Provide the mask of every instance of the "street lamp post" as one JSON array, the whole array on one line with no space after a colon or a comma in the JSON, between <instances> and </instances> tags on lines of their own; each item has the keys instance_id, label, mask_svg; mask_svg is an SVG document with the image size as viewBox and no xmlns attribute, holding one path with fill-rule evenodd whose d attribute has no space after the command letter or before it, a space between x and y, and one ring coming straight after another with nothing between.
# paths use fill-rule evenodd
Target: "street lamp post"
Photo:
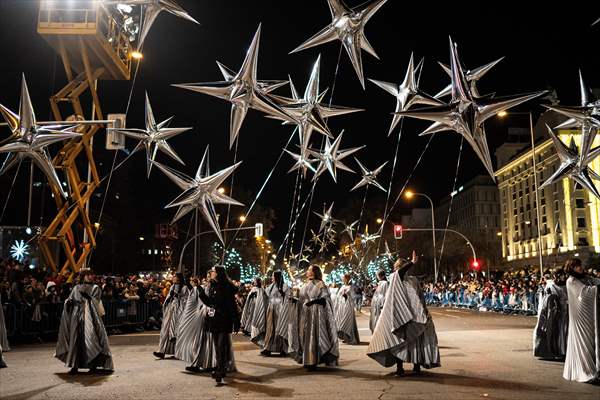
<instances>
[{"instance_id":1,"label":"street lamp post","mask_svg":"<svg viewBox=\"0 0 600 400\"><path fill-rule=\"evenodd\" d=\"M503 118L509 115L524 115L528 116L532 151L532 164L534 180L534 186L536 210L537 222L537 230L538 236L537 240L538 244L538 250L540 269L540 277L543 277L544 272L542 248L541 213L539 198L539 188L537 172L536 148L535 143L533 121L533 117L531 112L507 112L505 111L498 114L498 117Z\"/></svg>"},{"instance_id":2,"label":"street lamp post","mask_svg":"<svg viewBox=\"0 0 600 400\"><path fill-rule=\"evenodd\" d=\"M437 282L438 274L438 270L436 248L436 231L435 222L434 205L432 199L427 195L422 193L418 193L410 191L405 192L405 196L408 200L415 196L420 196L424 197L429 201L431 208L432 231L433 249L434 276L434 281Z\"/></svg>"}]
</instances>

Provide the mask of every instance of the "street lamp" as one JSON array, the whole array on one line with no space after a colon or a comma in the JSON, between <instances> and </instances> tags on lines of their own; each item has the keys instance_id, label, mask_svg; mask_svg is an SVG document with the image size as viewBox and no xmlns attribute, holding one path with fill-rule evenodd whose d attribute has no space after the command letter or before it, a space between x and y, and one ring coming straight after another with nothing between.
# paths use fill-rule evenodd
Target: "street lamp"
<instances>
[{"instance_id":1,"label":"street lamp","mask_svg":"<svg viewBox=\"0 0 600 400\"><path fill-rule=\"evenodd\" d=\"M140 236L139 239L140 241L144 241L145 239L145 238Z\"/></svg>"},{"instance_id":2,"label":"street lamp","mask_svg":"<svg viewBox=\"0 0 600 400\"><path fill-rule=\"evenodd\" d=\"M242 215L239 217L240 222L242 222L242 223L246 221L246 216Z\"/></svg>"},{"instance_id":3,"label":"street lamp","mask_svg":"<svg viewBox=\"0 0 600 400\"><path fill-rule=\"evenodd\" d=\"M376 223L377 221L377 224L381 225L383 223L383 219L381 218L377 218Z\"/></svg>"},{"instance_id":4,"label":"street lamp","mask_svg":"<svg viewBox=\"0 0 600 400\"><path fill-rule=\"evenodd\" d=\"M223 194L225 193L225 188L221 187L218 188L218 193Z\"/></svg>"},{"instance_id":5,"label":"street lamp","mask_svg":"<svg viewBox=\"0 0 600 400\"><path fill-rule=\"evenodd\" d=\"M131 58L137 60L141 60L143 58L143 54L141 52L137 51L132 51L130 54Z\"/></svg>"},{"instance_id":6,"label":"street lamp","mask_svg":"<svg viewBox=\"0 0 600 400\"><path fill-rule=\"evenodd\" d=\"M434 205L432 199L428 195L421 193L417 193L410 190L405 191L405 198L409 200L416 196L424 197L429 201L431 208L432 229L433 251L434 275L434 281L437 282L438 274L438 270L436 249L435 218L434 209Z\"/></svg>"}]
</instances>

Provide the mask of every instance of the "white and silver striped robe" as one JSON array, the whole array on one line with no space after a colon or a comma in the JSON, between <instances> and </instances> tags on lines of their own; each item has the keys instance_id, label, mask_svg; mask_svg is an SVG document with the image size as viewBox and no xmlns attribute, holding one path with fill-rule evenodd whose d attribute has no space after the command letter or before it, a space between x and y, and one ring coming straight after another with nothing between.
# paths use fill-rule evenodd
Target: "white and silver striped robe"
<instances>
[{"instance_id":1,"label":"white and silver striped robe","mask_svg":"<svg viewBox=\"0 0 600 400\"><path fill-rule=\"evenodd\" d=\"M567 281L567 287L569 306L569 324L566 356L563 374L564 379L582 382L588 382L600 377L600 306L599 291L600 280L588 278L583 281L571 276Z\"/></svg>"},{"instance_id":2,"label":"white and silver striped robe","mask_svg":"<svg viewBox=\"0 0 600 400\"><path fill-rule=\"evenodd\" d=\"M2 300L0 295L0 347L1 345L3 351L9 351L10 349L9 343L7 337L6 323L5 322L4 313L2 305Z\"/></svg>"},{"instance_id":3,"label":"white and silver striped robe","mask_svg":"<svg viewBox=\"0 0 600 400\"><path fill-rule=\"evenodd\" d=\"M287 342L289 313L283 312L289 309L284 307L286 300L290 298L291 289L285 284L282 285L283 296L280 292L276 283L271 283L265 290L268 299L268 303L266 313L265 336L263 345L261 346L261 350L270 352L283 353L287 352L288 346Z\"/></svg>"},{"instance_id":4,"label":"white and silver striped robe","mask_svg":"<svg viewBox=\"0 0 600 400\"><path fill-rule=\"evenodd\" d=\"M182 314L189 294L189 290L187 286L184 286L178 291L179 284L175 284L170 287L169 293L163 304L163 311L162 324L160 333L159 346L158 352L168 355L174 355L179 321Z\"/></svg>"},{"instance_id":5,"label":"white and silver striped robe","mask_svg":"<svg viewBox=\"0 0 600 400\"><path fill-rule=\"evenodd\" d=\"M566 286L559 286L553 280L548 280L546 284L538 314L536 326L533 332L534 356L544 359L554 359L561 360L565 358L567 345L568 327L568 299Z\"/></svg>"},{"instance_id":6,"label":"white and silver striped robe","mask_svg":"<svg viewBox=\"0 0 600 400\"><path fill-rule=\"evenodd\" d=\"M373 296L371 303L369 326L372 333L375 331L375 328L382 311L389 282L387 280L383 280L378 282L378 284Z\"/></svg>"},{"instance_id":7,"label":"white and silver striped robe","mask_svg":"<svg viewBox=\"0 0 600 400\"><path fill-rule=\"evenodd\" d=\"M353 296L352 286L348 285L343 285L338 292L335 302L335 314L338 327L338 336L344 343L352 345L358 345L360 342L355 313L355 301Z\"/></svg>"},{"instance_id":8,"label":"white and silver striped robe","mask_svg":"<svg viewBox=\"0 0 600 400\"><path fill-rule=\"evenodd\" d=\"M78 284L72 290L67 300L61 318L56 348L55 357L64 362L67 367L74 368L101 368L113 371L114 367L106 331L99 312L99 304L102 290L96 285L88 284Z\"/></svg>"},{"instance_id":9,"label":"white and silver striped robe","mask_svg":"<svg viewBox=\"0 0 600 400\"><path fill-rule=\"evenodd\" d=\"M3 354L2 347L0 344L0 368L6 368L7 366L3 358Z\"/></svg>"},{"instance_id":10,"label":"white and silver striped robe","mask_svg":"<svg viewBox=\"0 0 600 400\"><path fill-rule=\"evenodd\" d=\"M257 295L255 300L255 304L252 316L250 322L250 338L253 343L262 348L264 344L266 329L266 316L269 300L265 290L261 289L256 291Z\"/></svg>"},{"instance_id":11,"label":"white and silver striped robe","mask_svg":"<svg viewBox=\"0 0 600 400\"><path fill-rule=\"evenodd\" d=\"M213 340L212 335L207 329L208 307L205 306L198 294L198 290L206 290L201 286L192 288L188 297L178 325L178 331L175 349L175 357L188 363L189 366L208 370L216 368L216 353ZM236 371L235 361L233 353L233 347L229 355L227 371L232 372Z\"/></svg>"},{"instance_id":12,"label":"white and silver striped robe","mask_svg":"<svg viewBox=\"0 0 600 400\"><path fill-rule=\"evenodd\" d=\"M367 355L385 367L393 366L399 361L418 364L426 368L440 367L440 359L437 336L433 322L426 307L418 280L412 276L406 276L403 280L396 271L390 277L384 306L367 351Z\"/></svg>"},{"instance_id":13,"label":"white and silver striped robe","mask_svg":"<svg viewBox=\"0 0 600 400\"><path fill-rule=\"evenodd\" d=\"M299 349L296 356L296 360L306 366L314 366L324 363L329 366L335 366L338 364L339 352L338 330L333 307L327 286L322 281L314 280L310 280L301 290L299 298L299 303L301 308L299 326ZM325 299L325 306L315 304L307 307L306 303L314 299Z\"/></svg>"},{"instance_id":14,"label":"white and silver striped robe","mask_svg":"<svg viewBox=\"0 0 600 400\"><path fill-rule=\"evenodd\" d=\"M264 289L257 287L253 287L247 297L242 313L240 321L240 327L243 332L250 334L252 326L252 322L258 296L264 294Z\"/></svg>"}]
</instances>

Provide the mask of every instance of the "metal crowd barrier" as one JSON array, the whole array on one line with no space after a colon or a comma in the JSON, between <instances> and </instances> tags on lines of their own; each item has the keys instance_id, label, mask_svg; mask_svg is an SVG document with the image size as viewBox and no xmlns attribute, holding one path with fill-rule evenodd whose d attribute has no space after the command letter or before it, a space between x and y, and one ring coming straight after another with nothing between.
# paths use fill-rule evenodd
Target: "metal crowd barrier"
<instances>
[{"instance_id":1,"label":"metal crowd barrier","mask_svg":"<svg viewBox=\"0 0 600 400\"><path fill-rule=\"evenodd\" d=\"M2 305L4 309L4 314L8 337L23 336L38 336L58 333L64 305L63 303L39 303L39 311L32 307L8 303ZM161 321L162 305L157 301L115 301L103 301L105 312L103 319L106 328L142 327L152 318L157 321Z\"/></svg>"}]
</instances>

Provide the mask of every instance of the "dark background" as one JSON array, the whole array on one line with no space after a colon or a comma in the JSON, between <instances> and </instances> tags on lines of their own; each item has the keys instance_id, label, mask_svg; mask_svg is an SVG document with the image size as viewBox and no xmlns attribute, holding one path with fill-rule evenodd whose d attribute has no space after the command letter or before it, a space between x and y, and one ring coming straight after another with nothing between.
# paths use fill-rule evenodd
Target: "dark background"
<instances>
[{"instance_id":1,"label":"dark background","mask_svg":"<svg viewBox=\"0 0 600 400\"><path fill-rule=\"evenodd\" d=\"M458 43L460 56L467 67L474 68L503 56L507 57L479 82L479 92L503 95L554 88L563 104L579 104L578 68L582 69L588 86L600 87L600 24L592 28L590 24L600 16L600 8L592 2L570 2L556 7L539 1L526 8L524 2L478 2L408 2L389 0L365 28L368 39L381 57L380 62L363 52L365 77L399 83L403 80L410 53L426 58L420 88L433 95L448 84L448 78L436 61L448 62L448 34ZM214 61L218 60L237 71L259 23L263 22L259 61L259 79L286 79L289 73L302 93L316 55L322 54L321 89L332 86L338 55L339 41L288 56L289 52L331 21L326 1L207 1L179 0L180 4L202 24L198 26L165 13L159 16L147 39L127 121L129 127L143 126L144 90L148 91L157 121L175 115L173 126L192 126L196 128L169 141L187 165L183 168L160 154L158 160L193 175L206 145L210 145L212 172L231 165L234 155L228 148L230 104L218 99L170 87L172 83L211 81L222 79ZM66 84L61 60L36 32L37 0L0 0L0 41L3 55L0 78L0 102L14 110L18 109L21 73L25 72L37 117L42 120L50 117L48 97ZM177 188L156 169L147 181L144 155L140 152L114 174L102 223L112 224L115 234L105 249L134 246L138 236L153 235L154 224L169 221L173 214L162 207L178 193ZM387 160L391 162L379 179L387 187L395 146L395 137L386 137L396 99L368 82L364 92L345 53L341 56L333 104L364 108L368 111L329 120L334 133L346 129L342 148L366 145L356 156L371 169ZM236 173L234 192L247 191L244 201L252 200L292 131L258 113L250 110L240 134L238 160L245 161ZM437 135L408 186L439 199L451 193L460 140L458 135L450 132ZM293 161L285 156L259 202L264 207L274 209L277 220L269 236L277 245L286 233L296 175L286 173ZM336 201L336 210L362 203L364 190L348 193L360 176L340 172L337 185L326 175L318 183L312 210L322 211L322 203ZM408 119L404 127L392 199L403 185L428 140L417 135L428 123ZM23 164L0 225L24 225L26 221L28 166ZM99 92L105 114L125 111L132 82L100 81ZM527 120L515 116L504 121L493 120L486 125L491 151L505 140L508 126L527 126ZM41 188L34 192L34 224L48 224L53 214L48 190ZM459 183L486 172L470 148L465 148L458 177ZM113 153L104 149L104 131L96 135L96 151L101 177L109 173ZM366 206L372 216L383 214L384 196L371 190ZM0 178L0 205L4 206L16 169ZM101 188L91 207L98 212L105 191ZM541 112L542 108L532 101L519 109ZM407 212L415 204L400 202L397 213ZM231 218L236 218L245 211L234 207ZM0 132L0 139L8 135L5 129ZM347 164L358 170L352 159ZM347 1L351 7L361 1ZM187 231L187 219L180 226ZM135 143L127 141L130 150ZM42 174L35 172L37 182ZM315 218L310 226L318 226Z\"/></svg>"}]
</instances>

